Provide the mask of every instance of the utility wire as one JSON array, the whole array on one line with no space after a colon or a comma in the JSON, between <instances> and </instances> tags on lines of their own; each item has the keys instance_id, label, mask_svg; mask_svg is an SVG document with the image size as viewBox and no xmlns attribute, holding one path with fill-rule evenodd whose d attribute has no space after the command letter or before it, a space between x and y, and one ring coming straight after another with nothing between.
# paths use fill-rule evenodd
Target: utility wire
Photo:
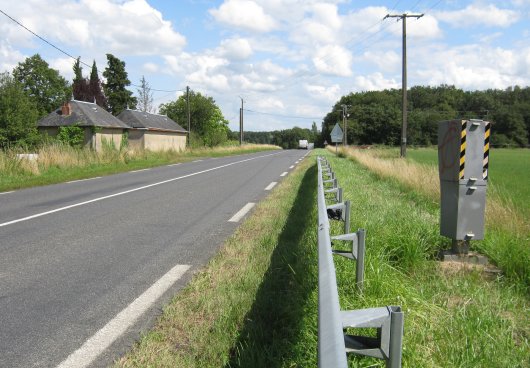
<instances>
[{"instance_id":1,"label":"utility wire","mask_svg":"<svg viewBox=\"0 0 530 368\"><path fill-rule=\"evenodd\" d=\"M78 59L73 56L65 51L56 46L39 35L31 30L15 19L0 9L0 12L8 18L41 40L57 50L66 55L74 59ZM91 67L91 66L85 63L80 62L89 67Z\"/></svg>"},{"instance_id":2,"label":"utility wire","mask_svg":"<svg viewBox=\"0 0 530 368\"><path fill-rule=\"evenodd\" d=\"M323 118L321 117L306 117L290 115L286 115L271 113L262 112L248 109L244 109L244 111L263 115L267 115L280 117L287 118L299 119L312 120L320 120Z\"/></svg>"},{"instance_id":3,"label":"utility wire","mask_svg":"<svg viewBox=\"0 0 530 368\"><path fill-rule=\"evenodd\" d=\"M60 48L51 42L47 40L24 25L0 9L0 13L1 13L18 25L38 38L50 46L67 56L75 60L79 59L71 55L71 54ZM152 91L161 92L168 92L172 93L175 92L179 92L186 91L183 89L171 90L167 90L157 89L151 88ZM80 64L83 64L89 68L93 67L92 66L80 60ZM134 87L140 88L142 86L131 83L130 85Z\"/></svg>"}]
</instances>

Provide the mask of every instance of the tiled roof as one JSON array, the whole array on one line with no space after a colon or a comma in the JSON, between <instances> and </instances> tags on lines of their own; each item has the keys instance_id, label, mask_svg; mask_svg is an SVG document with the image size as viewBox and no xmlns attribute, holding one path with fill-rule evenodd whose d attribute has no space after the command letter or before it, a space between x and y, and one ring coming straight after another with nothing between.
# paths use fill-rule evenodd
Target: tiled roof
<instances>
[{"instance_id":1,"label":"tiled roof","mask_svg":"<svg viewBox=\"0 0 530 368\"><path fill-rule=\"evenodd\" d=\"M62 109L60 108L38 121L37 125L40 127L48 127L63 126L76 125L81 127L86 126L90 126L106 128L129 128L129 126L99 106L94 103L73 100L69 102L71 109L71 114L66 116L62 116Z\"/></svg>"},{"instance_id":2,"label":"tiled roof","mask_svg":"<svg viewBox=\"0 0 530 368\"><path fill-rule=\"evenodd\" d=\"M121 112L117 117L119 119L130 127L144 129L152 130L169 131L186 133L187 131L174 121L166 116L133 110L128 110L128 109Z\"/></svg>"}]
</instances>

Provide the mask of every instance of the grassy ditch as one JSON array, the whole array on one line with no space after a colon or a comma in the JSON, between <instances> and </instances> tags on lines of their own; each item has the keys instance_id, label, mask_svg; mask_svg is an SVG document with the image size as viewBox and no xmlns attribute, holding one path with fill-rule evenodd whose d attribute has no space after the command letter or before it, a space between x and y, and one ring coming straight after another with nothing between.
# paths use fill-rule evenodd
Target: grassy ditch
<instances>
[{"instance_id":1,"label":"grassy ditch","mask_svg":"<svg viewBox=\"0 0 530 368\"><path fill-rule=\"evenodd\" d=\"M317 363L317 245L316 168L314 156L307 159L271 193L223 246L217 255L164 310L155 328L143 337L130 353L116 363L116 367L315 367ZM406 312L403 357L403 367L529 367L530 309L526 292L508 279L488 273L484 268L466 267L434 261L432 256L443 241L438 234L437 204L391 180L382 179L354 161L337 158L328 152L321 150L315 153L327 155L344 191L344 197L352 201L352 229L364 227L367 231L367 248L364 293L359 295L355 289L355 264L347 259L335 258L342 309L356 309L400 304ZM349 367L384 367L383 361L365 357L349 356ZM333 235L340 233L341 223L332 222Z\"/></svg>"},{"instance_id":2,"label":"grassy ditch","mask_svg":"<svg viewBox=\"0 0 530 368\"><path fill-rule=\"evenodd\" d=\"M104 148L102 152L98 152L88 149L77 149L63 145L45 145L37 151L38 158L34 160L19 158L16 150L0 151L0 192L17 189L81 179L158 166L188 161L204 157L217 157L268 150L279 149L279 147L267 145L254 145L250 144L241 147L237 146L195 149L182 152L170 151L157 152L145 151L136 151L125 149Z\"/></svg>"}]
</instances>

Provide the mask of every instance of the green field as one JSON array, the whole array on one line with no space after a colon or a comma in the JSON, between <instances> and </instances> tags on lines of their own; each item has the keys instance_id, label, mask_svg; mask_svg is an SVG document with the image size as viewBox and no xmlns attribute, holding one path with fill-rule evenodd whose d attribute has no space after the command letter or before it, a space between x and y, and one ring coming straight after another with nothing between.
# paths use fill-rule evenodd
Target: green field
<instances>
[{"instance_id":1,"label":"green field","mask_svg":"<svg viewBox=\"0 0 530 368\"><path fill-rule=\"evenodd\" d=\"M506 202L512 203L525 217L530 219L530 149L501 149L491 148L490 153L489 176L489 184L494 187L501 199ZM430 165L437 165L438 158L436 148L423 148L419 149L410 149L406 151L409 159L419 163Z\"/></svg>"}]
</instances>

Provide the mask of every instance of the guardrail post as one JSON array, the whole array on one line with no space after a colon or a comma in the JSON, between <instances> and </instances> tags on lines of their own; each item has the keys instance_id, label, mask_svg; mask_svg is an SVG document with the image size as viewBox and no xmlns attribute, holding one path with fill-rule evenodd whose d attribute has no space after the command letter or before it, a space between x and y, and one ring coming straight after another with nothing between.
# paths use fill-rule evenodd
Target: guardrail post
<instances>
[{"instance_id":1,"label":"guardrail post","mask_svg":"<svg viewBox=\"0 0 530 368\"><path fill-rule=\"evenodd\" d=\"M356 261L356 284L359 291L362 291L364 279L364 267L365 245L365 230L360 228L357 232L340 235L331 237L332 240L345 241L351 241L352 243L350 251L338 250L333 250L333 253Z\"/></svg>"},{"instance_id":2,"label":"guardrail post","mask_svg":"<svg viewBox=\"0 0 530 368\"><path fill-rule=\"evenodd\" d=\"M358 239L357 257L356 262L356 279L358 290L362 292L364 280L364 268L365 246L365 229L359 229L357 233Z\"/></svg>"},{"instance_id":3,"label":"guardrail post","mask_svg":"<svg viewBox=\"0 0 530 368\"><path fill-rule=\"evenodd\" d=\"M387 361L387 368L401 368L402 352L402 344L404 321L404 316L402 311L400 307L390 307L394 309L391 312L390 344L389 354L389 358Z\"/></svg>"},{"instance_id":4,"label":"guardrail post","mask_svg":"<svg viewBox=\"0 0 530 368\"><path fill-rule=\"evenodd\" d=\"M344 233L347 234L350 232L350 219L351 203L350 201L346 201L344 202L345 206L343 214L344 226ZM340 202L342 202L342 191L341 194L341 198Z\"/></svg>"},{"instance_id":5,"label":"guardrail post","mask_svg":"<svg viewBox=\"0 0 530 368\"><path fill-rule=\"evenodd\" d=\"M343 328L377 328L377 337L357 336L345 335L346 352L373 357L385 360L387 368L401 368L403 324L403 313L399 306L388 306L384 307L347 311L342 311Z\"/></svg>"}]
</instances>

